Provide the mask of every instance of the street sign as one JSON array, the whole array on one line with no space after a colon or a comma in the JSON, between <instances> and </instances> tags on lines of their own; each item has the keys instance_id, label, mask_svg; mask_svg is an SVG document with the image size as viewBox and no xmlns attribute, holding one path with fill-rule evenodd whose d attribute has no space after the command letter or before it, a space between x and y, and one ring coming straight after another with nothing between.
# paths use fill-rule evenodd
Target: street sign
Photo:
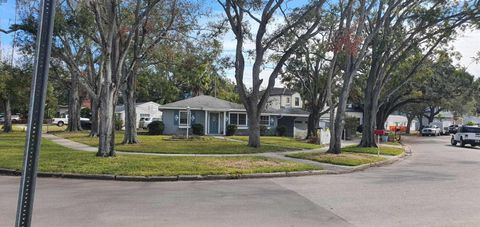
<instances>
[{"instance_id":1,"label":"street sign","mask_svg":"<svg viewBox=\"0 0 480 227\"><path fill-rule=\"evenodd\" d=\"M40 16L37 37L35 61L30 100L28 120L27 137L25 145L25 149L24 158L17 210L16 223L16 227L27 227L31 226L31 221L37 173L38 159L41 145L42 127L47 88L49 65L55 10L55 0L41 0Z\"/></svg>"}]
</instances>

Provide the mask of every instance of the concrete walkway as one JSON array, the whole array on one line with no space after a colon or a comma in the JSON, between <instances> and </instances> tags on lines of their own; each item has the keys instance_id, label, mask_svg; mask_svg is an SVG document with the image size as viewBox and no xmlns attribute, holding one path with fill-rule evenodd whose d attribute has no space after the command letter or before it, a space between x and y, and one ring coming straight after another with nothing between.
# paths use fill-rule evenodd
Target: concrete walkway
<instances>
[{"instance_id":1,"label":"concrete walkway","mask_svg":"<svg viewBox=\"0 0 480 227\"><path fill-rule=\"evenodd\" d=\"M268 157L283 160L293 161L312 165L320 167L325 170L340 172L351 170L356 167L334 165L332 164L318 162L309 160L292 158L285 156L293 153L304 152L308 153L317 152L324 152L328 150L328 147L322 147L324 148L311 149L307 149L291 151L277 152L256 153L238 154L180 154L172 153L168 154L160 153L150 153L134 152L116 151L117 154L128 155L162 156L167 157L238 157L251 156ZM75 150L80 151L93 152L97 152L97 148L70 140L51 134L43 134L44 138L49 140L62 146ZM354 145L360 142L357 140L353 140L349 141L342 141L342 147ZM387 159L393 158L395 156L381 156Z\"/></svg>"}]
</instances>

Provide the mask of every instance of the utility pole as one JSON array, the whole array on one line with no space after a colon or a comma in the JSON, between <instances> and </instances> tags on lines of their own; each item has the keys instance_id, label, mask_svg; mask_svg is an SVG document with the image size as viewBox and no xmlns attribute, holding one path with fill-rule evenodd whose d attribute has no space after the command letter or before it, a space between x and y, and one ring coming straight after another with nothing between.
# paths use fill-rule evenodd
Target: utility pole
<instances>
[{"instance_id":1,"label":"utility pole","mask_svg":"<svg viewBox=\"0 0 480 227\"><path fill-rule=\"evenodd\" d=\"M54 23L55 5L55 0L42 0L40 6L40 17L37 36L36 50L34 70L31 92L28 120L27 137L25 148L24 158L17 210L16 223L16 227L31 227L31 222L32 214L35 191L39 153L41 144L42 126L44 115L44 110L46 97L50 55L51 51L52 36Z\"/></svg>"}]
</instances>

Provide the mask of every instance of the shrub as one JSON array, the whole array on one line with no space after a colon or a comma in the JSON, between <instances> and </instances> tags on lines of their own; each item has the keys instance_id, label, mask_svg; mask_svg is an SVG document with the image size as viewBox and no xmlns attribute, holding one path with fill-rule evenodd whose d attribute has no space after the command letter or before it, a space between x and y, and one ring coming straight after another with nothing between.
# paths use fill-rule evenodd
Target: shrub
<instances>
[{"instance_id":1,"label":"shrub","mask_svg":"<svg viewBox=\"0 0 480 227\"><path fill-rule=\"evenodd\" d=\"M468 126L474 126L478 124L474 123L476 122L471 121L467 122L466 126L467 125Z\"/></svg>"},{"instance_id":2,"label":"shrub","mask_svg":"<svg viewBox=\"0 0 480 227\"><path fill-rule=\"evenodd\" d=\"M192 124L192 133L196 135L204 135L204 126L201 124L195 123L197 124Z\"/></svg>"},{"instance_id":3,"label":"shrub","mask_svg":"<svg viewBox=\"0 0 480 227\"><path fill-rule=\"evenodd\" d=\"M308 138L308 143L315 144L319 144L320 142L320 138L315 136L312 136Z\"/></svg>"},{"instance_id":4,"label":"shrub","mask_svg":"<svg viewBox=\"0 0 480 227\"><path fill-rule=\"evenodd\" d=\"M263 136L267 135L268 133L268 127L264 125L261 125L260 128L260 135Z\"/></svg>"},{"instance_id":5,"label":"shrub","mask_svg":"<svg viewBox=\"0 0 480 227\"><path fill-rule=\"evenodd\" d=\"M232 136L236 134L235 133L237 129L237 125L235 125L229 124L231 125L227 125L226 135L228 136Z\"/></svg>"},{"instance_id":6,"label":"shrub","mask_svg":"<svg viewBox=\"0 0 480 227\"><path fill-rule=\"evenodd\" d=\"M285 136L287 129L287 127L283 125L278 125L276 129L278 136Z\"/></svg>"},{"instance_id":7,"label":"shrub","mask_svg":"<svg viewBox=\"0 0 480 227\"><path fill-rule=\"evenodd\" d=\"M164 128L164 123L161 121L153 121L147 126L149 134L152 135L159 135L163 134Z\"/></svg>"},{"instance_id":8,"label":"shrub","mask_svg":"<svg viewBox=\"0 0 480 227\"><path fill-rule=\"evenodd\" d=\"M116 118L115 121L115 130L121 130L123 127L123 120L118 118Z\"/></svg>"}]
</instances>

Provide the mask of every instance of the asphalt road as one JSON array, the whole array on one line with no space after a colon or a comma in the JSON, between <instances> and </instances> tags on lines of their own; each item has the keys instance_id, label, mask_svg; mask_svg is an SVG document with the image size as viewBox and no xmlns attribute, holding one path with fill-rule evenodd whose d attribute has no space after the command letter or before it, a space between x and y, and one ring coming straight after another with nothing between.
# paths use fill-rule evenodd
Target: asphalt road
<instances>
[{"instance_id":1,"label":"asphalt road","mask_svg":"<svg viewBox=\"0 0 480 227\"><path fill-rule=\"evenodd\" d=\"M414 137L406 139L413 149L414 155L389 166L374 168L352 174L246 180L146 183L39 178L38 183L33 221L34 226L236 226L480 226L480 149L463 148L449 146L449 137ZM16 207L19 178L0 176L0 226L13 226Z\"/></svg>"}]
</instances>

